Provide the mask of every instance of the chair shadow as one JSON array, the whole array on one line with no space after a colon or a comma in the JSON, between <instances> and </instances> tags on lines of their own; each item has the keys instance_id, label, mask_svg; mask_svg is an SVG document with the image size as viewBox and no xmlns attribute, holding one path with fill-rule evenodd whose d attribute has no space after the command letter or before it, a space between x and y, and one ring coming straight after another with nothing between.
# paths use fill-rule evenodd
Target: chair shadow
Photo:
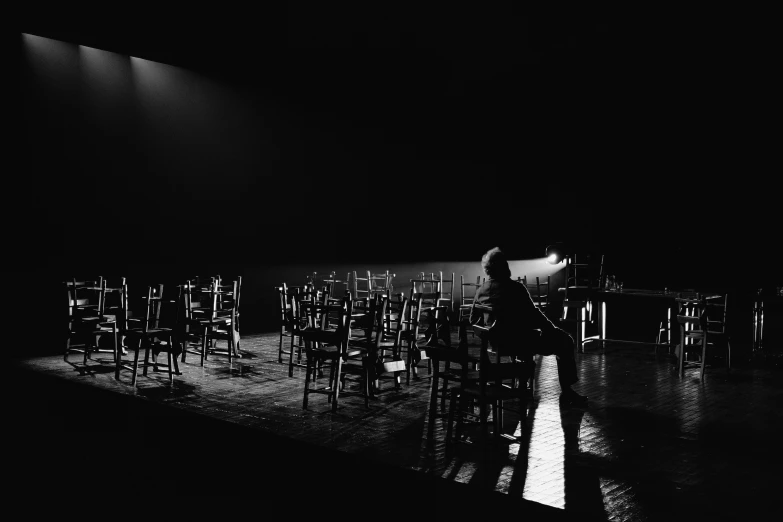
<instances>
[{"instance_id":1,"label":"chair shadow","mask_svg":"<svg viewBox=\"0 0 783 522\"><path fill-rule=\"evenodd\" d=\"M66 362L81 376L94 375L112 373L115 371L115 363L112 361L104 362L100 360L92 359L88 359L88 364L80 363L76 363L69 361Z\"/></svg>"},{"instance_id":2,"label":"chair shadow","mask_svg":"<svg viewBox=\"0 0 783 522\"><path fill-rule=\"evenodd\" d=\"M561 406L560 410L561 422L565 442L564 449L564 464L563 469L565 510L570 513L578 514L580 520L609 520L604 505L604 500L600 485L599 474L600 470L595 467L595 463L582 457L579 450L579 433L585 411Z\"/></svg>"},{"instance_id":3,"label":"chair shadow","mask_svg":"<svg viewBox=\"0 0 783 522\"><path fill-rule=\"evenodd\" d=\"M607 505L620 509L631 510L636 506L645 513L657 516L672 512L677 503L676 486L656 465L663 456L679 453L681 442L676 436L679 430L675 419L632 408L607 407L604 419L597 418L604 430L600 441L605 443L601 449L587 453L579 450L580 438L579 433L585 410L561 408L561 422L565 439L564 471L566 511L576 514L582 520L607 520L608 516L623 515L616 513L607 513ZM601 477L630 485L629 495L633 498L633 505L621 506L614 498L604 499L600 481Z\"/></svg>"}]
</instances>

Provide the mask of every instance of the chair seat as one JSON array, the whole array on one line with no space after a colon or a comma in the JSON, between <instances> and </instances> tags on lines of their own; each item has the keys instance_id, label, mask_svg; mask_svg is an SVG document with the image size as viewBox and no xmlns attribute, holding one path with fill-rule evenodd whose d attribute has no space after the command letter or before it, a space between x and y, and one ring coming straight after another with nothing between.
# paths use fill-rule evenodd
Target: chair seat
<instances>
[{"instance_id":1,"label":"chair seat","mask_svg":"<svg viewBox=\"0 0 783 522\"><path fill-rule=\"evenodd\" d=\"M201 320L196 321L202 325L227 325L231 324L231 318L224 318L218 317L216 318L207 319Z\"/></svg>"},{"instance_id":2,"label":"chair seat","mask_svg":"<svg viewBox=\"0 0 783 522\"><path fill-rule=\"evenodd\" d=\"M315 353L317 357L328 358L336 358L339 354L338 347L334 345L326 345L328 346L315 347L311 347L310 351ZM366 350L356 349L349 347L346 352L346 357L355 357L366 353Z\"/></svg>"},{"instance_id":3,"label":"chair seat","mask_svg":"<svg viewBox=\"0 0 783 522\"><path fill-rule=\"evenodd\" d=\"M172 333L172 328L156 328L154 329L149 329L146 331L146 335L151 337L152 336ZM139 328L131 328L125 331L125 335L131 335L135 334L137 335L141 335L145 334L144 330Z\"/></svg>"},{"instance_id":4,"label":"chair seat","mask_svg":"<svg viewBox=\"0 0 783 522\"><path fill-rule=\"evenodd\" d=\"M486 392L483 396L487 401L506 400L512 400L520 397L521 393L520 389L516 389L505 386L487 386ZM461 389L461 393L465 394L480 400L482 397L481 388L477 386L469 386Z\"/></svg>"}]
</instances>

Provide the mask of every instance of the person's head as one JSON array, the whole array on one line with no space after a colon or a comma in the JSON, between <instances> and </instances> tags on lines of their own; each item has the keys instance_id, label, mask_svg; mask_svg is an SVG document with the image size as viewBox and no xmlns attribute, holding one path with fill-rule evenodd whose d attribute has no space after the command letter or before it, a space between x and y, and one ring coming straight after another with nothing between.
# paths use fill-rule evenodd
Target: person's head
<instances>
[{"instance_id":1,"label":"person's head","mask_svg":"<svg viewBox=\"0 0 783 522\"><path fill-rule=\"evenodd\" d=\"M484 271L487 276L493 279L510 278L511 274L507 259L504 253L497 247L495 247L486 252L482 257L481 264Z\"/></svg>"}]
</instances>

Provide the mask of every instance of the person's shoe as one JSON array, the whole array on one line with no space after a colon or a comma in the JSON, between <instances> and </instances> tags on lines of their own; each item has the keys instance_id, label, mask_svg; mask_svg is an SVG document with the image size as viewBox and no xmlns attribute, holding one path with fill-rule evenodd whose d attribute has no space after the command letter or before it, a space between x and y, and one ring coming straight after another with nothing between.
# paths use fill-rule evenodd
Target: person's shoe
<instances>
[{"instance_id":1,"label":"person's shoe","mask_svg":"<svg viewBox=\"0 0 783 522\"><path fill-rule=\"evenodd\" d=\"M561 404L568 406L577 407L586 407L588 404L588 397L580 395L572 390L567 391L560 394L560 400Z\"/></svg>"}]
</instances>

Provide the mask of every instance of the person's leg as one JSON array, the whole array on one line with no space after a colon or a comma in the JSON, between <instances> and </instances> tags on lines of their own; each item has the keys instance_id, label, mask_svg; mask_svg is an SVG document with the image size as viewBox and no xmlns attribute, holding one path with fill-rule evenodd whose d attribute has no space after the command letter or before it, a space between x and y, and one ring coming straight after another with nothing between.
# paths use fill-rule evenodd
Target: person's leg
<instances>
[{"instance_id":1,"label":"person's leg","mask_svg":"<svg viewBox=\"0 0 783 522\"><path fill-rule=\"evenodd\" d=\"M555 355L557 360L558 377L562 392L562 397L572 403L586 403L587 397L581 396L571 389L572 385L578 382L578 373L576 368L575 353L575 342L571 336L563 330L559 329L542 332L542 348L539 352L543 355Z\"/></svg>"}]
</instances>

